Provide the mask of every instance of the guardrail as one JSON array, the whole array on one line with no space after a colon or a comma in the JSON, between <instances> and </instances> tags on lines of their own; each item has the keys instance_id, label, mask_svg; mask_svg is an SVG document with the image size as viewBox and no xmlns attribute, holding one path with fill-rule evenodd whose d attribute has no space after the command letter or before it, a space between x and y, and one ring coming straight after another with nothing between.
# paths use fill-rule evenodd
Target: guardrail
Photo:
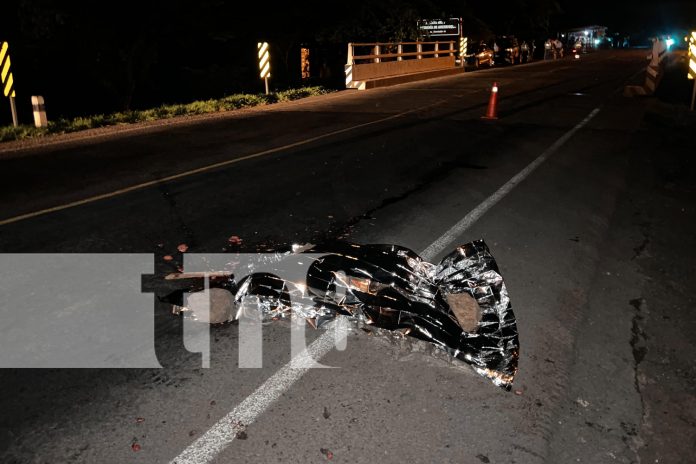
<instances>
[{"instance_id":1,"label":"guardrail","mask_svg":"<svg viewBox=\"0 0 696 464\"><path fill-rule=\"evenodd\" d=\"M365 89L369 81L411 74L450 69L456 66L456 50L454 41L438 42L364 43L348 43L347 62L345 68L347 88Z\"/></svg>"},{"instance_id":2,"label":"guardrail","mask_svg":"<svg viewBox=\"0 0 696 464\"><path fill-rule=\"evenodd\" d=\"M645 58L650 61L646 69L645 83L642 85L630 85L624 87L624 96L638 96L653 95L660 83L664 73L664 68L667 62L670 58L669 48L664 40L656 37L653 41L653 46L650 54Z\"/></svg>"},{"instance_id":3,"label":"guardrail","mask_svg":"<svg viewBox=\"0 0 696 464\"><path fill-rule=\"evenodd\" d=\"M650 63L646 71L646 76L645 87L648 94L654 94L661 80L664 69L664 63L668 56L669 48L664 40L656 38L653 43L651 55L647 58L650 59Z\"/></svg>"},{"instance_id":4,"label":"guardrail","mask_svg":"<svg viewBox=\"0 0 696 464\"><path fill-rule=\"evenodd\" d=\"M657 38L653 42L653 47L650 55L648 55L647 59L650 60L650 66L659 66L664 60L667 56L669 49L666 42L667 41Z\"/></svg>"}]
</instances>

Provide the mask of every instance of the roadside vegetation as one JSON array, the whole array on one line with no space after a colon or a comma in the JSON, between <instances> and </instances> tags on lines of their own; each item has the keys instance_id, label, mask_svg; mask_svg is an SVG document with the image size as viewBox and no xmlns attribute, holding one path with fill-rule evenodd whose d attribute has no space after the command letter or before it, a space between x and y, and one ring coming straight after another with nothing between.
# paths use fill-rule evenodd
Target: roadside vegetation
<instances>
[{"instance_id":1,"label":"roadside vegetation","mask_svg":"<svg viewBox=\"0 0 696 464\"><path fill-rule=\"evenodd\" d=\"M53 121L49 121L48 127L39 128L29 125L0 127L0 142L40 137L46 135L67 133L103 127L166 119L182 116L186 116L208 114L295 100L328 93L332 91L318 87L306 87L275 92L268 95L262 94L235 94L219 99L214 99L181 104L163 105L155 108L143 110L135 110L110 114L102 114L71 119L60 119Z\"/></svg>"}]
</instances>

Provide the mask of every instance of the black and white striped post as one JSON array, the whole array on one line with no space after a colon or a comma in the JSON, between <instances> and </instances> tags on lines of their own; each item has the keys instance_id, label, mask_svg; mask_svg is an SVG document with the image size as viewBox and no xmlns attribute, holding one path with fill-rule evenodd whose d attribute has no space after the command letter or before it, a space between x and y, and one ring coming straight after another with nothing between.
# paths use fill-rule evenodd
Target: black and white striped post
<instances>
[{"instance_id":1,"label":"black and white striped post","mask_svg":"<svg viewBox=\"0 0 696 464\"><path fill-rule=\"evenodd\" d=\"M44 127L48 126L44 98L41 96L33 96L31 98L35 125L37 128Z\"/></svg>"},{"instance_id":2,"label":"black and white striped post","mask_svg":"<svg viewBox=\"0 0 696 464\"><path fill-rule=\"evenodd\" d=\"M265 91L268 96L269 93L269 84L268 80L270 76L270 63L269 44L266 42L259 42L257 45L260 74L260 78L264 79L265 85Z\"/></svg>"},{"instance_id":3,"label":"black and white striped post","mask_svg":"<svg viewBox=\"0 0 696 464\"><path fill-rule=\"evenodd\" d=\"M9 52L9 46L7 42L0 42L0 75L4 96L9 97L14 128L18 126L18 122L15 99L16 95L14 85L13 75L10 68L11 64Z\"/></svg>"}]
</instances>

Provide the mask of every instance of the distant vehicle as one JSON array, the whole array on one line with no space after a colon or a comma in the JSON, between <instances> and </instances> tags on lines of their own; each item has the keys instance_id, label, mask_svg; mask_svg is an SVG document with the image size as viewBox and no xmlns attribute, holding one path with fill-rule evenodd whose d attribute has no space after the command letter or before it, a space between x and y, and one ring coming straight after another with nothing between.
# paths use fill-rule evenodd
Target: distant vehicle
<instances>
[{"instance_id":1,"label":"distant vehicle","mask_svg":"<svg viewBox=\"0 0 696 464\"><path fill-rule=\"evenodd\" d=\"M476 65L477 68L484 64L489 67L493 66L495 58L493 49L488 46L484 41L481 41L478 46L474 54L469 57L469 63Z\"/></svg>"},{"instance_id":2,"label":"distant vehicle","mask_svg":"<svg viewBox=\"0 0 696 464\"><path fill-rule=\"evenodd\" d=\"M502 36L497 38L494 43L495 61L496 64L517 64L521 62L521 51L519 43L516 37L512 36Z\"/></svg>"}]
</instances>

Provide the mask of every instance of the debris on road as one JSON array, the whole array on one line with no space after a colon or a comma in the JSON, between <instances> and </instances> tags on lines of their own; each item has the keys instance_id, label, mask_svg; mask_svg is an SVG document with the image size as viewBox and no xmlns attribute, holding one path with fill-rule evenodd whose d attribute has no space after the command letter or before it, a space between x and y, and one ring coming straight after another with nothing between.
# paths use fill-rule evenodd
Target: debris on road
<instances>
[{"instance_id":1,"label":"debris on road","mask_svg":"<svg viewBox=\"0 0 696 464\"><path fill-rule=\"evenodd\" d=\"M242 241L242 239L238 236L234 235L230 237L229 236L228 242L233 245L241 245Z\"/></svg>"},{"instance_id":2,"label":"debris on road","mask_svg":"<svg viewBox=\"0 0 696 464\"><path fill-rule=\"evenodd\" d=\"M134 441L133 443L132 441L131 447L132 451L137 452L141 450L141 445L136 442L138 441Z\"/></svg>"},{"instance_id":3,"label":"debris on road","mask_svg":"<svg viewBox=\"0 0 696 464\"><path fill-rule=\"evenodd\" d=\"M332 460L334 455L333 454L329 449L324 448L320 448L320 452L329 460Z\"/></svg>"},{"instance_id":4,"label":"debris on road","mask_svg":"<svg viewBox=\"0 0 696 464\"><path fill-rule=\"evenodd\" d=\"M136 419L136 423L141 423L145 421L145 419L141 417L137 417Z\"/></svg>"},{"instance_id":5,"label":"debris on road","mask_svg":"<svg viewBox=\"0 0 696 464\"><path fill-rule=\"evenodd\" d=\"M323 415L324 419L329 419L330 415L331 415L327 407L324 407Z\"/></svg>"},{"instance_id":6,"label":"debris on road","mask_svg":"<svg viewBox=\"0 0 696 464\"><path fill-rule=\"evenodd\" d=\"M178 244L177 250L182 253L183 253L187 252L188 248L188 245L184 243L183 243L179 245Z\"/></svg>"},{"instance_id":7,"label":"debris on road","mask_svg":"<svg viewBox=\"0 0 696 464\"><path fill-rule=\"evenodd\" d=\"M584 408L586 408L588 407L590 403L587 401L581 398L577 398L576 401L576 403Z\"/></svg>"},{"instance_id":8,"label":"debris on road","mask_svg":"<svg viewBox=\"0 0 696 464\"><path fill-rule=\"evenodd\" d=\"M169 255L165 255L163 258L163 260L169 262L174 260L173 256Z\"/></svg>"},{"instance_id":9,"label":"debris on road","mask_svg":"<svg viewBox=\"0 0 696 464\"><path fill-rule=\"evenodd\" d=\"M232 271L214 273L214 277L209 277L210 300L203 301L204 277L195 273L166 276L169 281L180 280L182 288L163 297L173 305L183 305L178 312L199 321L213 324L235 321L246 317L264 322L293 317L305 321L314 327L320 327L338 316L346 316L362 328L379 329L375 335L410 337L429 343L443 351L451 358L469 364L481 375L509 391L517 370L519 346L516 323L504 281L486 244L482 240L460 246L437 264L428 263L410 249L395 245L361 245L349 243L293 247L302 253L288 252L263 255L263 264L272 263L274 269L281 269L281 264L310 262L303 282L290 281L268 272L256 272L253 265L238 270L246 276L237 282ZM184 293L192 293L185 304L182 299Z\"/></svg>"}]
</instances>

